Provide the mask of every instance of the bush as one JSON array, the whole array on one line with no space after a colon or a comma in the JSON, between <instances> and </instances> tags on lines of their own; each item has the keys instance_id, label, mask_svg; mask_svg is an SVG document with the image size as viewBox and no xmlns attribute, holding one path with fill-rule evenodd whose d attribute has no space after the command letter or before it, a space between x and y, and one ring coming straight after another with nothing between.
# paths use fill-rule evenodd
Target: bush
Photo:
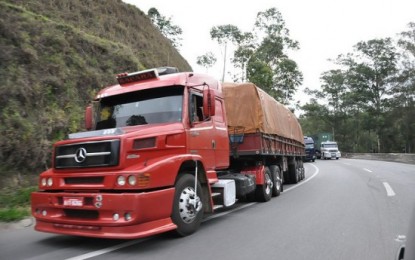
<instances>
[{"instance_id":1,"label":"bush","mask_svg":"<svg viewBox=\"0 0 415 260\"><path fill-rule=\"evenodd\" d=\"M0 207L0 221L7 222L17 221L22 219L29 215L30 213L30 209L28 208L7 208L1 209Z\"/></svg>"},{"instance_id":2,"label":"bush","mask_svg":"<svg viewBox=\"0 0 415 260\"><path fill-rule=\"evenodd\" d=\"M9 188L10 189L2 189L0 192L0 221L4 221L7 222L20 220L25 217L30 215L30 196L31 192L37 190L37 187L32 186L30 187L18 188L13 190Z\"/></svg>"},{"instance_id":3,"label":"bush","mask_svg":"<svg viewBox=\"0 0 415 260\"><path fill-rule=\"evenodd\" d=\"M36 191L37 187L32 186L32 187L19 188L14 190L8 189L7 188L0 191L0 209L2 208L19 207L25 207L30 206L30 196L31 192Z\"/></svg>"}]
</instances>

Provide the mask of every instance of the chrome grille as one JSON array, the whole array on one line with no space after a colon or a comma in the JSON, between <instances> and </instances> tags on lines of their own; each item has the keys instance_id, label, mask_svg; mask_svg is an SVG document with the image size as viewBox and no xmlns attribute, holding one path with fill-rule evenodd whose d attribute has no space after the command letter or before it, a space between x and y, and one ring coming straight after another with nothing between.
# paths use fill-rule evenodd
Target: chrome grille
<instances>
[{"instance_id":1,"label":"chrome grille","mask_svg":"<svg viewBox=\"0 0 415 260\"><path fill-rule=\"evenodd\" d=\"M70 168L100 167L109 166L113 166L118 165L119 161L120 140L108 140L96 142L88 142L64 145L55 147L55 168L59 169Z\"/></svg>"}]
</instances>

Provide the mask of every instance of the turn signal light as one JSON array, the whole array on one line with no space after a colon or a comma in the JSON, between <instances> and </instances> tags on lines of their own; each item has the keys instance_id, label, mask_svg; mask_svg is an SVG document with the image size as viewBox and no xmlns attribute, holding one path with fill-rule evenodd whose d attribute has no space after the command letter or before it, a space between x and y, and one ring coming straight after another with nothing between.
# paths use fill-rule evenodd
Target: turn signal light
<instances>
[{"instance_id":1,"label":"turn signal light","mask_svg":"<svg viewBox=\"0 0 415 260\"><path fill-rule=\"evenodd\" d=\"M150 181L150 174L148 173L142 173L144 174L139 174L138 177L138 186L140 187L144 187L148 186L148 185Z\"/></svg>"}]
</instances>

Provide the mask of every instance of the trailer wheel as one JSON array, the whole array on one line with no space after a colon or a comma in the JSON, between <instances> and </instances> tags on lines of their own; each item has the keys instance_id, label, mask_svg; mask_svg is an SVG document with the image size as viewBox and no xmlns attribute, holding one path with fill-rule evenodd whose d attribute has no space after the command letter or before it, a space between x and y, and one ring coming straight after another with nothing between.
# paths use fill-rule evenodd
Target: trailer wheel
<instances>
[{"instance_id":1,"label":"trailer wheel","mask_svg":"<svg viewBox=\"0 0 415 260\"><path fill-rule=\"evenodd\" d=\"M195 177L190 174L182 174L179 178L175 185L175 192L173 205L173 209L171 217L173 221L177 226L176 233L180 236L185 236L189 235L193 233L197 230L200 225L201 221L203 217L203 206L201 196L202 191L201 186L199 182L197 184L197 196L195 193Z\"/></svg>"},{"instance_id":2,"label":"trailer wheel","mask_svg":"<svg viewBox=\"0 0 415 260\"><path fill-rule=\"evenodd\" d=\"M299 163L297 163L298 172L300 177L299 178L300 182L301 181L305 178L304 169L303 163L300 160Z\"/></svg>"},{"instance_id":3,"label":"trailer wheel","mask_svg":"<svg viewBox=\"0 0 415 260\"><path fill-rule=\"evenodd\" d=\"M288 170L289 174L290 182L294 184L298 183L300 178L298 170L297 162L295 160L293 164L289 164L289 168Z\"/></svg>"},{"instance_id":4,"label":"trailer wheel","mask_svg":"<svg viewBox=\"0 0 415 260\"><path fill-rule=\"evenodd\" d=\"M275 165L271 165L270 168L273 183L272 192L272 196L275 197L279 196L282 190L282 182L279 167Z\"/></svg>"},{"instance_id":5,"label":"trailer wheel","mask_svg":"<svg viewBox=\"0 0 415 260\"><path fill-rule=\"evenodd\" d=\"M271 176L271 172L269 168L267 167L265 167L264 178L264 182L262 185L258 185L255 191L256 193L256 197L257 201L265 202L270 200L272 196L272 192L273 182Z\"/></svg>"}]
</instances>

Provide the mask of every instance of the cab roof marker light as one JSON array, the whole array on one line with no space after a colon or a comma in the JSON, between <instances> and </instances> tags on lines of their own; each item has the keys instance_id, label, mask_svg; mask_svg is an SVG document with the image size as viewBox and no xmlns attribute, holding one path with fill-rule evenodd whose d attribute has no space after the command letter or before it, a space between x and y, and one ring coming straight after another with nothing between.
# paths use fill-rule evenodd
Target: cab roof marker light
<instances>
[{"instance_id":1,"label":"cab roof marker light","mask_svg":"<svg viewBox=\"0 0 415 260\"><path fill-rule=\"evenodd\" d=\"M159 76L170 74L178 73L179 72L178 68L174 67L157 67L159 68L155 68L131 73L126 72L118 74L116 78L119 84L122 85L130 83L143 81L153 79L159 78Z\"/></svg>"},{"instance_id":2,"label":"cab roof marker light","mask_svg":"<svg viewBox=\"0 0 415 260\"><path fill-rule=\"evenodd\" d=\"M151 79L155 79L159 77L158 71L155 69L151 69L149 70L139 71L131 73L122 73L117 75L117 80L120 85L122 85L130 83L143 81Z\"/></svg>"}]
</instances>

